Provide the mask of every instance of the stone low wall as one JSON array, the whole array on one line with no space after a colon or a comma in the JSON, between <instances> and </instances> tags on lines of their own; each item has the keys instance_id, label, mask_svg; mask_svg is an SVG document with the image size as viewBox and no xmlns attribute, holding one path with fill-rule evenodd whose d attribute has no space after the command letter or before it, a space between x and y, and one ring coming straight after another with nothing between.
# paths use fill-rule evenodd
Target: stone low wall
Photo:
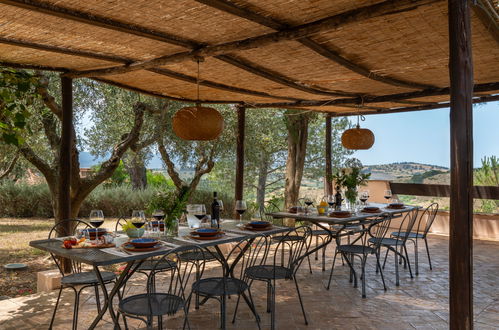
<instances>
[{"instance_id":1,"label":"stone low wall","mask_svg":"<svg viewBox=\"0 0 499 330\"><path fill-rule=\"evenodd\" d=\"M473 221L473 237L476 239L482 239L499 241L499 214L491 214L475 213ZM386 202L383 195L385 190L390 189L389 181L381 180L370 180L367 187L359 189L361 190L368 189L370 194L369 202L384 203ZM433 224L430 231L432 233L444 235L449 235L450 222L449 211L439 211ZM395 219L392 223L393 228L398 229L400 225L400 220Z\"/></svg>"}]
</instances>

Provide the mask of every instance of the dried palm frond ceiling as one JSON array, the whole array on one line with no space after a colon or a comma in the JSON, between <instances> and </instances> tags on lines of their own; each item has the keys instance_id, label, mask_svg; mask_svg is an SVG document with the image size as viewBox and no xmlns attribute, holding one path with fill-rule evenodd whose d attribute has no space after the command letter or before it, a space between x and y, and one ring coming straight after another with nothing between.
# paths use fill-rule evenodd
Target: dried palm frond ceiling
<instances>
[{"instance_id":1,"label":"dried palm frond ceiling","mask_svg":"<svg viewBox=\"0 0 499 330\"><path fill-rule=\"evenodd\" d=\"M58 70L73 78L86 77L152 95L191 102L196 98L196 59L203 58L200 86L203 103L242 103L249 107L277 107L310 109L338 114L391 112L438 108L448 105L449 95L447 2L442 0L313 0L196 0L87 0L83 1L65 0L0 0L0 64L20 67ZM472 39L475 87L475 103L499 99L499 17L495 0L478 0L472 6Z\"/></svg>"}]
</instances>

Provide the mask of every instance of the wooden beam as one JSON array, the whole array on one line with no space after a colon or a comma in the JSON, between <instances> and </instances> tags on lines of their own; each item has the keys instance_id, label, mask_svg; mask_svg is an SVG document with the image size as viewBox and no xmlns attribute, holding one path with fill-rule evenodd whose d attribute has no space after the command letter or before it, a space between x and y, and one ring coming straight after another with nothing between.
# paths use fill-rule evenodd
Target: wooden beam
<instances>
[{"instance_id":1,"label":"wooden beam","mask_svg":"<svg viewBox=\"0 0 499 330\"><path fill-rule=\"evenodd\" d=\"M46 51L75 56L108 61L126 64L135 61L129 58L114 56L99 54L91 52L71 49L66 48L35 43L9 38L4 38L0 37L0 43ZM263 97L278 99L299 100L298 98L282 96L277 96L262 92L245 89L227 85L207 80L201 80L200 85L218 89L225 90L237 93L252 95ZM196 84L196 78L194 77L175 72L171 70L157 68L159 69L149 69L148 71L180 80ZM69 69L54 70L49 67L43 67L55 71L60 71L67 72ZM37 66L29 65L25 65L26 67L31 66L36 70ZM39 69L43 70L41 65Z\"/></svg>"},{"instance_id":2,"label":"wooden beam","mask_svg":"<svg viewBox=\"0 0 499 330\"><path fill-rule=\"evenodd\" d=\"M155 30L132 24L118 21L105 17L60 6L51 3L32 0L2 0L1 3L48 15L75 21L81 23L108 29L151 39L189 48L193 48L199 46L196 42L160 31Z\"/></svg>"},{"instance_id":3,"label":"wooden beam","mask_svg":"<svg viewBox=\"0 0 499 330\"><path fill-rule=\"evenodd\" d=\"M236 138L236 167L235 190L235 200L243 200L244 174L244 155L245 133L245 107L241 105L237 105L237 120L238 128ZM235 212L234 216L235 218L238 216Z\"/></svg>"},{"instance_id":4,"label":"wooden beam","mask_svg":"<svg viewBox=\"0 0 499 330\"><path fill-rule=\"evenodd\" d=\"M326 196L333 195L333 188L332 167L332 144L331 140L332 130L331 116L327 115L325 117L325 188Z\"/></svg>"},{"instance_id":5,"label":"wooden beam","mask_svg":"<svg viewBox=\"0 0 499 330\"><path fill-rule=\"evenodd\" d=\"M312 35L327 31L334 30L347 24L376 17L406 10L413 10L419 6L442 1L443 0L388 0L383 2L358 8L336 15L328 17L309 23L298 26L285 30L220 44L203 46L193 50L164 56L150 60L136 62L129 65L94 70L80 71L67 74L71 77L92 77L108 75L120 74L136 70L146 69L161 66L170 63L176 63L201 57L207 57L225 54L236 51L246 50L269 45L284 41L300 39Z\"/></svg>"},{"instance_id":6,"label":"wooden beam","mask_svg":"<svg viewBox=\"0 0 499 330\"><path fill-rule=\"evenodd\" d=\"M231 64L244 70L272 81L291 88L314 94L332 96L358 96L358 94L345 92L341 91L331 91L305 85L295 81L289 78L262 67L254 63L250 63L249 61L238 58L234 56L220 55L215 57L216 58L227 63Z\"/></svg>"},{"instance_id":7,"label":"wooden beam","mask_svg":"<svg viewBox=\"0 0 499 330\"><path fill-rule=\"evenodd\" d=\"M472 7L473 11L482 23L486 29L490 32L492 36L496 41L499 45L499 14L495 10L492 5L488 0L477 0L472 3Z\"/></svg>"},{"instance_id":8,"label":"wooden beam","mask_svg":"<svg viewBox=\"0 0 499 330\"><path fill-rule=\"evenodd\" d=\"M108 55L100 54L92 52L71 49L63 47L41 44L27 41L4 37L0 37L0 43L7 44L15 46L57 53L62 54L75 56L93 59L102 60L111 62L127 64L132 62L133 60L122 57L112 55Z\"/></svg>"},{"instance_id":9,"label":"wooden beam","mask_svg":"<svg viewBox=\"0 0 499 330\"><path fill-rule=\"evenodd\" d=\"M411 107L391 108L380 109L370 112L362 112L363 115L381 114L392 113L396 113L416 111L437 109L446 108L450 108L450 102L446 102L444 103L430 104ZM473 104L480 103L484 103L488 102L499 101L499 95L493 95L489 96L474 97ZM331 115L335 117L342 116L351 116L356 115L360 112L358 111L354 112L349 112L347 113L345 112L333 114ZM346 105L341 105L342 108Z\"/></svg>"},{"instance_id":10,"label":"wooden beam","mask_svg":"<svg viewBox=\"0 0 499 330\"><path fill-rule=\"evenodd\" d=\"M320 44L305 36L305 38L296 40L316 53L346 68L367 78L382 82L388 84L401 87L409 88L424 89L429 88L434 86L407 81L405 81L387 76L383 76L345 58L340 53ZM225 0L195 0L198 2L219 10L273 29L279 31L289 29L290 25L279 21L270 17L264 16Z\"/></svg>"},{"instance_id":11,"label":"wooden beam","mask_svg":"<svg viewBox=\"0 0 499 330\"><path fill-rule=\"evenodd\" d=\"M393 194L410 195L418 196L439 197L451 197L451 185L425 184L400 183L390 182L390 188ZM499 186L473 186L473 199L490 199L499 200Z\"/></svg>"},{"instance_id":12,"label":"wooden beam","mask_svg":"<svg viewBox=\"0 0 499 330\"><path fill-rule=\"evenodd\" d=\"M278 96L270 94L263 92L236 87L223 84L207 80L200 80L199 83L200 85L216 89L229 91L231 92L269 98L279 99L298 100L297 98L285 96ZM161 68L148 69L148 71L170 77L175 79L184 81L196 84L197 80L195 77L190 76L170 70Z\"/></svg>"},{"instance_id":13,"label":"wooden beam","mask_svg":"<svg viewBox=\"0 0 499 330\"><path fill-rule=\"evenodd\" d=\"M393 102L401 100L433 96L448 95L450 92L450 87L445 87L443 88L433 88L420 91L409 92L376 96L367 96L351 98L346 98L326 100L319 100L295 102L269 103L258 103L252 104L253 107L262 108L277 108L300 107L316 107L337 105L346 104L361 104L374 103ZM499 91L499 82L490 82L492 83L477 84L474 88L474 93L482 92Z\"/></svg>"},{"instance_id":14,"label":"wooden beam","mask_svg":"<svg viewBox=\"0 0 499 330\"><path fill-rule=\"evenodd\" d=\"M38 70L50 71L61 72L67 72L67 69L60 67L54 67L37 65L23 64L16 63L12 62L0 61L0 66L15 68L23 69Z\"/></svg>"},{"instance_id":15,"label":"wooden beam","mask_svg":"<svg viewBox=\"0 0 499 330\"><path fill-rule=\"evenodd\" d=\"M465 0L448 0L449 50L450 98L451 176L450 213L449 258L449 276L450 328L458 330L463 329L473 329L473 188L473 135L472 126L473 69L471 36L471 25L469 1Z\"/></svg>"},{"instance_id":16,"label":"wooden beam","mask_svg":"<svg viewBox=\"0 0 499 330\"><path fill-rule=\"evenodd\" d=\"M199 100L183 98L173 96L157 92L150 91L146 90L136 87L126 85L121 83L106 79L100 78L91 78L93 80L118 87L143 94L152 96L171 100L176 101L188 103L193 103L216 104L232 104L237 103L240 101L232 100L202 100L204 99Z\"/></svg>"},{"instance_id":17,"label":"wooden beam","mask_svg":"<svg viewBox=\"0 0 499 330\"><path fill-rule=\"evenodd\" d=\"M41 4L33 1L14 1L1 2L11 5L53 16L72 20L91 25L96 25L100 27L118 31L123 33L132 34L158 41L176 44L172 39L179 40L191 49L197 49L206 45L189 39L183 39L177 36L162 33L158 31L154 31L134 25L129 26L125 23L120 22L105 18L95 17L89 14L72 10L54 5ZM112 55L104 55L86 51L76 50L53 46L41 45L29 42L16 40L8 38L0 38L0 42L25 47L77 56L103 60L125 64L129 64L138 61ZM280 80L284 81L289 79L275 72L268 73L262 72L262 68L259 70L252 69L250 64L246 63L240 59L234 59L239 63L238 67L249 72L265 77L273 77L273 81L277 82ZM356 94L343 92L340 94L345 96ZM325 95L338 95L333 92ZM224 56L228 61L231 56ZM309 92L313 92L311 88ZM291 85L286 86L291 87Z\"/></svg>"},{"instance_id":18,"label":"wooden beam","mask_svg":"<svg viewBox=\"0 0 499 330\"><path fill-rule=\"evenodd\" d=\"M59 154L59 162L58 166L59 172L59 178L58 182L59 186L58 203L58 215L57 220L59 221L71 218L71 200L70 196L71 176L71 154L73 137L72 136L73 102L72 79L67 77L61 77L62 110L61 139Z\"/></svg>"}]
</instances>

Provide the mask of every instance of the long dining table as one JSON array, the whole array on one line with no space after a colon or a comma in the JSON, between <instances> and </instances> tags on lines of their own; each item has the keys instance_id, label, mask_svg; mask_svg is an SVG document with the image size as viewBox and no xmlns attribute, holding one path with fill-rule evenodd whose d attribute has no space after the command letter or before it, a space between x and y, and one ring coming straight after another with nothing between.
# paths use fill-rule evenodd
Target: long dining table
<instances>
[{"instance_id":1,"label":"long dining table","mask_svg":"<svg viewBox=\"0 0 499 330\"><path fill-rule=\"evenodd\" d=\"M189 237L189 233L193 230L185 226L179 227L179 235L176 237L159 237L162 247L156 251L135 253L131 252L126 252L118 248L108 248L102 249L94 248L72 249L65 249L62 245L61 238L30 241L29 245L35 248L46 251L56 256L61 257L92 266L96 274L103 292L104 300L103 307L93 321L89 329L94 329L102 319L106 312L108 311L116 328L120 328L118 320L112 302L117 293L140 266L144 260L165 254L173 249L178 249L179 251L188 250L194 246L198 246L202 248L214 247L219 254L223 257L223 252L220 248L221 245L236 242L262 234L267 235L273 235L286 232L289 228L274 226L270 230L260 231L250 231L241 226L241 222L234 220L224 220L221 224L221 230L227 234L220 239L212 240L197 240ZM126 262L125 267L109 292L106 287L101 274L101 268L107 266Z\"/></svg>"}]
</instances>

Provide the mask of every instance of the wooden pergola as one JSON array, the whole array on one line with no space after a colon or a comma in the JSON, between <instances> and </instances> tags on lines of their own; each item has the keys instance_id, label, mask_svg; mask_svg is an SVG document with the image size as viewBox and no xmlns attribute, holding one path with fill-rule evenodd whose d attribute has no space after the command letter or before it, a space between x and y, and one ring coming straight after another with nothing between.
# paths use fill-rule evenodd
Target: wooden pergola
<instances>
[{"instance_id":1,"label":"wooden pergola","mask_svg":"<svg viewBox=\"0 0 499 330\"><path fill-rule=\"evenodd\" d=\"M326 130L331 131L330 116L389 113L450 107L451 143L450 328L455 329L473 328L472 271L472 149L472 103L499 100L499 11L493 0L384 0L312 0L180 0L172 1L150 0L92 0L82 1L60 0L0 0L0 66L61 71L63 112L61 142L61 214L69 215L70 152L72 112L72 79L84 77L154 96L187 102L196 102L196 61L201 60L200 94L202 103L234 103L238 105L239 132L238 136L236 198L242 198L243 153L245 109L277 107L326 112ZM326 144L326 170L330 172L330 140Z\"/></svg>"}]
</instances>

